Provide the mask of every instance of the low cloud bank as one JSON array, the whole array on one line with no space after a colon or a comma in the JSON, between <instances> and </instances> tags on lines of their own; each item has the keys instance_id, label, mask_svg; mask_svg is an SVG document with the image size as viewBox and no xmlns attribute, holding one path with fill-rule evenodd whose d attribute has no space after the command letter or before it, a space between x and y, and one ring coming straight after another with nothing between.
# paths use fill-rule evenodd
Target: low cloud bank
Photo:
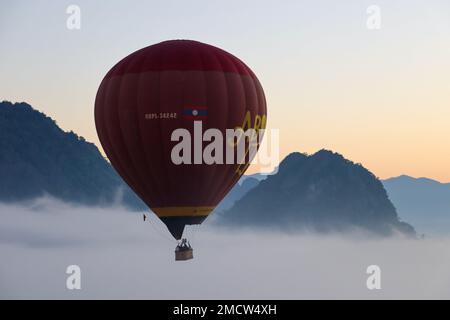
<instances>
[{"instance_id":1,"label":"low cloud bank","mask_svg":"<svg viewBox=\"0 0 450 320\"><path fill-rule=\"evenodd\" d=\"M99 208L75 207L47 198L18 205L0 205L0 298L25 298L98 299L121 298L168 299L275 299L348 298L377 299L404 298L450 298L450 238L415 240L396 237L383 239L368 237L361 233L349 235L286 234L255 231L232 231L207 224L186 230L194 248L194 260L175 263L173 250L176 244L163 225L154 216L146 224L142 220L142 213L130 212L122 208ZM66 290L66 267L73 264L81 266L81 290ZM368 290L366 286L366 267L374 264L381 267L381 290Z\"/></svg>"}]
</instances>

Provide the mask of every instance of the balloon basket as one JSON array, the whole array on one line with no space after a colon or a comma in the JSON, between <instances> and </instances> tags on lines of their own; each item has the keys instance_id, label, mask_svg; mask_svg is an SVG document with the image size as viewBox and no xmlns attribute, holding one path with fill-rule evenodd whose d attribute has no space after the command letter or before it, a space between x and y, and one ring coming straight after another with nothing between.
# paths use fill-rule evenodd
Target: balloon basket
<instances>
[{"instance_id":1,"label":"balloon basket","mask_svg":"<svg viewBox=\"0 0 450 320\"><path fill-rule=\"evenodd\" d=\"M193 249L189 249L191 250L181 251L175 251L175 260L177 261L181 261L193 259Z\"/></svg>"},{"instance_id":2,"label":"balloon basket","mask_svg":"<svg viewBox=\"0 0 450 320\"><path fill-rule=\"evenodd\" d=\"M193 259L193 250L189 243L188 243L186 239L182 239L181 243L177 245L176 249L175 250L175 261L183 261Z\"/></svg>"}]
</instances>

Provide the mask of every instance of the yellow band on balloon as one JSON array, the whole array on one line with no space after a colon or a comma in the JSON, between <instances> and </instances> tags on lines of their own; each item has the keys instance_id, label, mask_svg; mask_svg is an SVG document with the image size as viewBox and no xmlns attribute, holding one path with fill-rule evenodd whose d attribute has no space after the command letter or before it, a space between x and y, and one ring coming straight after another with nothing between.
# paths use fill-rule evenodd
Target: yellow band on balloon
<instances>
[{"instance_id":1,"label":"yellow band on balloon","mask_svg":"<svg viewBox=\"0 0 450 320\"><path fill-rule=\"evenodd\" d=\"M159 217L183 216L206 216L215 208L213 207L159 207L150 209Z\"/></svg>"}]
</instances>

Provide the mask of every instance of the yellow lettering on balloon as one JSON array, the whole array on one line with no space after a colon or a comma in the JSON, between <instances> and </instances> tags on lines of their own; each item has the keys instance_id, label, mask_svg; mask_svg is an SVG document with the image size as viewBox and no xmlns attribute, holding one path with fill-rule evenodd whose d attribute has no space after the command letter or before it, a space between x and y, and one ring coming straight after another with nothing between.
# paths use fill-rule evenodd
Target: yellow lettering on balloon
<instances>
[{"instance_id":1,"label":"yellow lettering on balloon","mask_svg":"<svg viewBox=\"0 0 450 320\"><path fill-rule=\"evenodd\" d=\"M265 129L266 128L267 118L265 114L262 116L262 120L261 129Z\"/></svg>"},{"instance_id":2,"label":"yellow lettering on balloon","mask_svg":"<svg viewBox=\"0 0 450 320\"><path fill-rule=\"evenodd\" d=\"M241 127L244 130L242 131L246 131L249 128L251 127L251 115L250 111L247 111L245 117L244 116L244 121Z\"/></svg>"},{"instance_id":3,"label":"yellow lettering on balloon","mask_svg":"<svg viewBox=\"0 0 450 320\"><path fill-rule=\"evenodd\" d=\"M261 128L262 120L260 115L257 115L255 116L254 129L257 133L260 128Z\"/></svg>"},{"instance_id":4,"label":"yellow lettering on balloon","mask_svg":"<svg viewBox=\"0 0 450 320\"><path fill-rule=\"evenodd\" d=\"M254 123L253 124L254 134L258 133L260 129L265 129L266 127L267 118L265 114L263 115L255 115ZM247 111L242 125L241 127L237 127L234 129L242 129L242 132L244 132L252 127L251 112ZM238 175L242 175L251 163L241 164L237 166L236 172ZM254 139L250 139L249 143L254 143L257 147L259 144L258 138ZM242 133L234 144L236 146L239 142L242 136ZM249 152L249 148L247 147L245 152L245 156L247 156Z\"/></svg>"}]
</instances>

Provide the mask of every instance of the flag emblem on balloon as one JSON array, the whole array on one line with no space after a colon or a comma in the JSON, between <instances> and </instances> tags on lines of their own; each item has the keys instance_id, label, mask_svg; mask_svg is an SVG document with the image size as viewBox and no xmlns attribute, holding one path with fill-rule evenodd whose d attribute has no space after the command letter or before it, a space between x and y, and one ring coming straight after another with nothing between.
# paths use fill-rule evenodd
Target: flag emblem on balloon
<instances>
[{"instance_id":1,"label":"flag emblem on balloon","mask_svg":"<svg viewBox=\"0 0 450 320\"><path fill-rule=\"evenodd\" d=\"M185 119L190 120L206 120L208 115L208 110L206 106L188 106L183 109L183 115Z\"/></svg>"}]
</instances>

